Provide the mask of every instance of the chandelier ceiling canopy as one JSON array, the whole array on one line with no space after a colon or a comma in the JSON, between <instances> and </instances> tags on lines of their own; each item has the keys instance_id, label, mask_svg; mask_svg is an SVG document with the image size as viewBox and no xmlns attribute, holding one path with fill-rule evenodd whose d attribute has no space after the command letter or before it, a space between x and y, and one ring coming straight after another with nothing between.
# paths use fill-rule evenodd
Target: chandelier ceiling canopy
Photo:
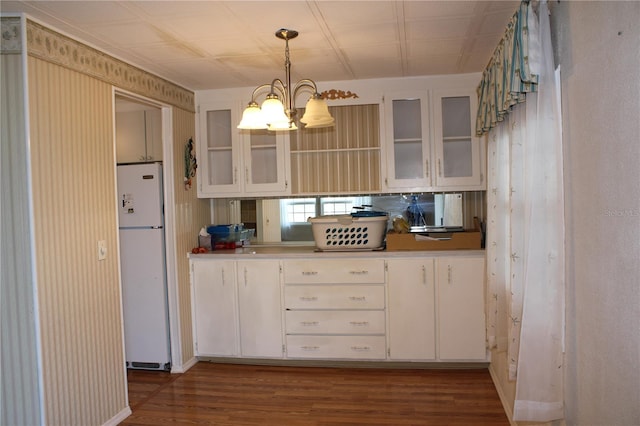
<instances>
[{"instance_id":1,"label":"chandelier ceiling canopy","mask_svg":"<svg viewBox=\"0 0 640 426\"><path fill-rule=\"evenodd\" d=\"M292 87L291 82L291 66L288 41L298 36L298 31L287 29L280 29L274 34L285 41L285 81L276 78L269 84L260 85L253 91L251 100L243 113L241 121L237 128L242 129L294 130L298 128L295 123L297 113L294 102L299 91L310 91L311 95L306 105L304 114L299 121L304 124L306 128L318 128L334 126L335 119L330 115L327 104L318 92L316 84L312 79L303 79L299 81ZM257 96L266 89L270 89L260 107L256 101Z\"/></svg>"}]
</instances>

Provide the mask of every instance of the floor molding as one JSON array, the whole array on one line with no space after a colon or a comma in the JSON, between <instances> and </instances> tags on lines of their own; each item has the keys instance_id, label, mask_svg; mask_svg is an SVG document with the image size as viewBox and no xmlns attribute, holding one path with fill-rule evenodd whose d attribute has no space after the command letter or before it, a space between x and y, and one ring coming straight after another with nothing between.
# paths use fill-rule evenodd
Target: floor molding
<instances>
[{"instance_id":1,"label":"floor molding","mask_svg":"<svg viewBox=\"0 0 640 426\"><path fill-rule=\"evenodd\" d=\"M513 419L513 413L505 396L497 376L496 372L494 371L493 364L490 364L488 368L489 373L493 382L499 397L508 420L512 426L518 426L517 423Z\"/></svg>"},{"instance_id":2,"label":"floor molding","mask_svg":"<svg viewBox=\"0 0 640 426\"><path fill-rule=\"evenodd\" d=\"M174 374L178 374L186 372L188 370L195 365L198 361L198 360L195 356L188 361L179 366L173 365L172 364L171 373Z\"/></svg>"},{"instance_id":3,"label":"floor molding","mask_svg":"<svg viewBox=\"0 0 640 426\"><path fill-rule=\"evenodd\" d=\"M127 406L117 414L113 417L103 424L103 426L116 426L118 425L133 413L129 406Z\"/></svg>"}]
</instances>

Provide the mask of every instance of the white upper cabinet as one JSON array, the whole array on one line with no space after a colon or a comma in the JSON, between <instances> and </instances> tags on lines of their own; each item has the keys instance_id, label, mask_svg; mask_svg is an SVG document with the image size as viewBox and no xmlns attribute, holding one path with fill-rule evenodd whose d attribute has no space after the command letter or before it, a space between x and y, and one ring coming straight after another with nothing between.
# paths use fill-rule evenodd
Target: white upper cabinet
<instances>
[{"instance_id":1,"label":"white upper cabinet","mask_svg":"<svg viewBox=\"0 0 640 426\"><path fill-rule=\"evenodd\" d=\"M135 163L157 161L162 161L162 133L161 110L156 108L151 108L145 110L141 109L132 111L122 111L116 112L116 155L117 163Z\"/></svg>"},{"instance_id":2,"label":"white upper cabinet","mask_svg":"<svg viewBox=\"0 0 640 426\"><path fill-rule=\"evenodd\" d=\"M429 104L426 90L422 95L415 92L393 93L385 96L385 130L387 175L385 179L385 186L392 191L397 189L421 191L431 187L431 177L430 164L431 151L429 133Z\"/></svg>"},{"instance_id":3,"label":"white upper cabinet","mask_svg":"<svg viewBox=\"0 0 640 426\"><path fill-rule=\"evenodd\" d=\"M244 189L245 193L257 196L271 194L286 194L289 190L289 179L287 173L289 169L289 151L284 134L272 132L265 130L252 130L250 131L242 131L244 149L243 154L244 165L243 169Z\"/></svg>"},{"instance_id":4,"label":"white upper cabinet","mask_svg":"<svg viewBox=\"0 0 640 426\"><path fill-rule=\"evenodd\" d=\"M385 186L389 192L408 191L441 191L482 190L486 188L484 159L485 155L481 140L473 134L474 125L472 119L477 104L475 92L470 89L444 89L431 91L431 96L427 95L428 90L424 89L406 93L390 93L385 96L385 129L386 169Z\"/></svg>"},{"instance_id":5,"label":"white upper cabinet","mask_svg":"<svg viewBox=\"0 0 640 426\"><path fill-rule=\"evenodd\" d=\"M474 131L475 127L472 118L477 108L476 94L472 91L466 90L434 91L433 98L434 125L435 171L435 187L440 190L481 190L486 188L484 160L484 150L480 139L475 136Z\"/></svg>"},{"instance_id":6,"label":"white upper cabinet","mask_svg":"<svg viewBox=\"0 0 640 426\"><path fill-rule=\"evenodd\" d=\"M334 128L304 129L290 132L240 131L237 127L246 100L247 90L243 88L205 91L196 94L199 120L198 151L198 195L205 198L304 196L453 191L473 191L486 189L485 174L485 152L482 139L475 137L473 121L478 102L475 90L481 75L463 74L459 75L392 79L359 80L334 83L358 95L352 99L330 99L329 108L336 121Z\"/></svg>"},{"instance_id":7,"label":"white upper cabinet","mask_svg":"<svg viewBox=\"0 0 640 426\"><path fill-rule=\"evenodd\" d=\"M263 131L241 131L236 128L241 116L236 102L207 102L199 105L199 139L197 143L198 149L198 196L206 198L278 195L287 194L289 190L288 163L288 152L286 148L284 135Z\"/></svg>"},{"instance_id":8,"label":"white upper cabinet","mask_svg":"<svg viewBox=\"0 0 640 426\"><path fill-rule=\"evenodd\" d=\"M225 196L239 193L241 189L241 181L239 175L241 170L240 157L240 137L233 124L238 120L236 109L227 103L207 103L199 106L199 139L197 143L198 163L198 195L206 197Z\"/></svg>"}]
</instances>

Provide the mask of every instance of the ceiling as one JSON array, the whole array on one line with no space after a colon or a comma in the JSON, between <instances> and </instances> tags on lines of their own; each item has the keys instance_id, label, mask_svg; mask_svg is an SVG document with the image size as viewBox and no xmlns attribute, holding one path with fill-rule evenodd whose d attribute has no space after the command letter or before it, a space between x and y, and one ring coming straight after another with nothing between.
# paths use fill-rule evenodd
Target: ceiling
<instances>
[{"instance_id":1,"label":"ceiling","mask_svg":"<svg viewBox=\"0 0 640 426\"><path fill-rule=\"evenodd\" d=\"M323 1L9 1L1 0L1 13L25 12L42 23L121 59L192 90L255 86L279 77L284 80L284 42L273 34L280 28L296 29L301 35L289 42L292 67L292 81L310 77L317 82L343 80L482 72L503 34L507 23L518 7L520 1Z\"/></svg>"}]
</instances>

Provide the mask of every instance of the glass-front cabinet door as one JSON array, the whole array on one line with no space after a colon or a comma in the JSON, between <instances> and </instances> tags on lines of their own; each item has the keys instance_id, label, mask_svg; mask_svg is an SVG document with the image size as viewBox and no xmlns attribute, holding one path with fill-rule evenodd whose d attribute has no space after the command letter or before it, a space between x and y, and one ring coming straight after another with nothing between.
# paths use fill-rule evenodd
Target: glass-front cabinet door
<instances>
[{"instance_id":1,"label":"glass-front cabinet door","mask_svg":"<svg viewBox=\"0 0 640 426\"><path fill-rule=\"evenodd\" d=\"M240 102L226 101L214 102L202 103L198 108L199 120L198 161L198 196L205 198L226 198L230 197L286 195L290 193L289 183L290 169L289 151L286 134L260 130L242 131L236 128L240 118Z\"/></svg>"},{"instance_id":2,"label":"glass-front cabinet door","mask_svg":"<svg viewBox=\"0 0 640 426\"><path fill-rule=\"evenodd\" d=\"M243 131L243 147L244 169L243 174L245 193L250 194L262 195L283 194L289 190L289 180L287 172L289 166L287 161L289 154L284 134L263 130Z\"/></svg>"},{"instance_id":3,"label":"glass-front cabinet door","mask_svg":"<svg viewBox=\"0 0 640 426\"><path fill-rule=\"evenodd\" d=\"M204 197L222 196L240 193L242 182L239 175L241 165L240 140L236 127L239 118L236 109L227 104L219 103L209 103L199 105L199 140L197 144L198 148L198 195Z\"/></svg>"},{"instance_id":4,"label":"glass-front cabinet door","mask_svg":"<svg viewBox=\"0 0 640 426\"><path fill-rule=\"evenodd\" d=\"M466 190L481 189L485 187L483 162L484 152L481 145L481 140L475 136L472 119L477 108L476 95L471 91L436 91L433 96L434 116L435 178L435 186L439 189L456 189L462 187Z\"/></svg>"},{"instance_id":5,"label":"glass-front cabinet door","mask_svg":"<svg viewBox=\"0 0 640 426\"><path fill-rule=\"evenodd\" d=\"M386 132L385 142L387 163L387 175L385 179L386 186L392 190L402 189L407 190L423 191L431 187L428 98L426 92L420 95L415 93L396 93L385 95L385 110Z\"/></svg>"}]
</instances>

